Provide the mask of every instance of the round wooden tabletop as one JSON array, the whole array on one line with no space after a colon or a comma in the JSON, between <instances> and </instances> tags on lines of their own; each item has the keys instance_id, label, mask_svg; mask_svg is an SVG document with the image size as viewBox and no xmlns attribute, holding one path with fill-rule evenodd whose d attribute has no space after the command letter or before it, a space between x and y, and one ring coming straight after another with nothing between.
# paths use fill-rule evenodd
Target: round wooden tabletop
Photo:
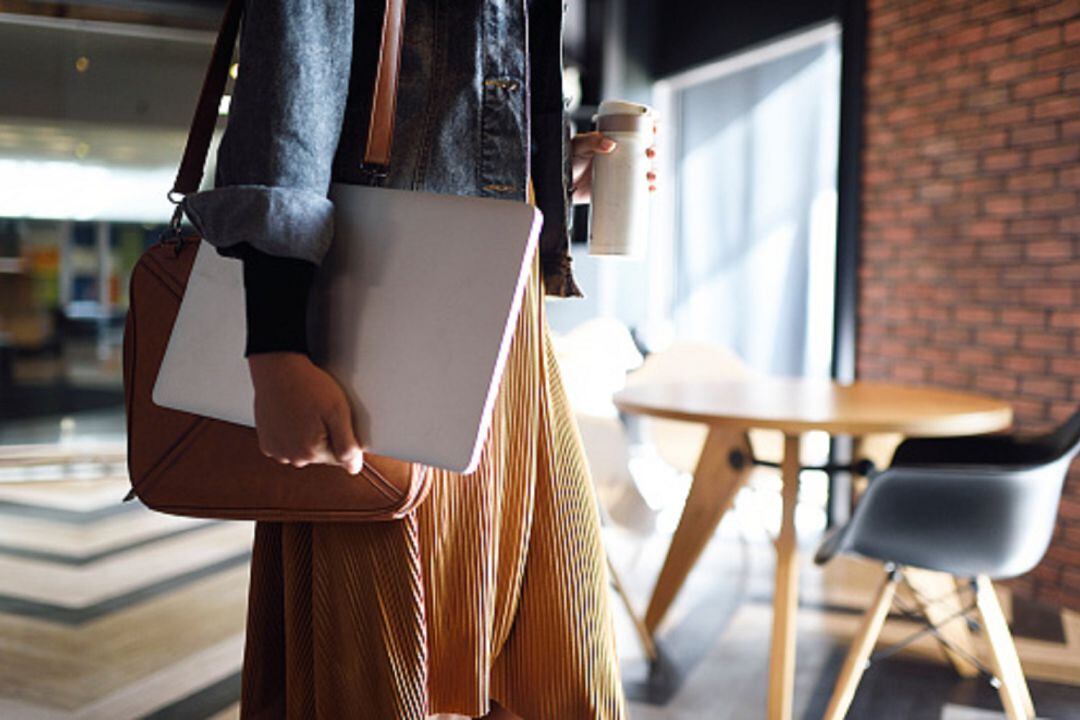
<instances>
[{"instance_id":1,"label":"round wooden tabletop","mask_svg":"<svg viewBox=\"0 0 1080 720\"><path fill-rule=\"evenodd\" d=\"M1013 419L1011 405L991 397L931 388L862 381L848 385L822 380L765 378L710 382L659 382L630 387L615 394L614 401L618 408L630 413L730 427L778 429L790 434L820 429L835 434L861 435L883 433L898 433L907 436L951 436L987 433L1007 428Z\"/></svg>"}]
</instances>

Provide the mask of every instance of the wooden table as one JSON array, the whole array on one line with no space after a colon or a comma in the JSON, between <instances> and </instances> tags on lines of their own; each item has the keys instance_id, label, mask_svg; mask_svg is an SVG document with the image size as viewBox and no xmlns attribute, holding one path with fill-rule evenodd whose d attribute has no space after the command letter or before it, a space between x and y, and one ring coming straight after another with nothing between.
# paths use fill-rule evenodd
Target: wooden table
<instances>
[{"instance_id":1,"label":"wooden table","mask_svg":"<svg viewBox=\"0 0 1080 720\"><path fill-rule=\"evenodd\" d=\"M1013 416L1009 404L972 394L871 382L842 385L827 381L769 378L720 382L657 383L627 388L614 396L618 408L629 413L707 424L710 429L695 470L688 497L650 601L644 622L650 633L655 631L753 466L734 467L730 460L733 450L751 458L747 430L758 428L784 432L782 524L775 546L777 554L769 676L768 718L788 720L792 714L798 586L798 561L794 519L800 468L799 450L801 433L823 430L831 435L850 435L856 439L856 458L871 458L879 467L887 465L898 441L905 436L948 436L988 433L1009 427ZM906 573L922 596L936 601L922 607L931 620L946 618L960 607L951 577L923 571ZM961 648L972 648L970 633L962 623L945 625L947 638ZM978 671L961 654L947 653L960 674L971 676Z\"/></svg>"}]
</instances>

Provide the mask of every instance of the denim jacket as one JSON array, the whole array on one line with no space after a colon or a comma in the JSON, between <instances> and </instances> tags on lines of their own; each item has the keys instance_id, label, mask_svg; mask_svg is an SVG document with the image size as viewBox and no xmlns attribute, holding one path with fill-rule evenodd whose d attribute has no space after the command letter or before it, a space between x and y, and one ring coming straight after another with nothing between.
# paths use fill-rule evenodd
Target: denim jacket
<instances>
[{"instance_id":1,"label":"denim jacket","mask_svg":"<svg viewBox=\"0 0 1080 720\"><path fill-rule=\"evenodd\" d=\"M381 3L346 0L248 0L242 21L239 68L226 128L218 150L214 187L185 197L183 209L204 238L222 250L242 242L266 253L321 263L333 236L333 207L326 194L332 181L525 201L529 174L543 218L540 251L547 295L581 296L571 272L569 246L572 227L569 118L562 90L562 37L566 0L407 0L391 160L388 176L379 180L360 170L372 79Z\"/></svg>"}]
</instances>

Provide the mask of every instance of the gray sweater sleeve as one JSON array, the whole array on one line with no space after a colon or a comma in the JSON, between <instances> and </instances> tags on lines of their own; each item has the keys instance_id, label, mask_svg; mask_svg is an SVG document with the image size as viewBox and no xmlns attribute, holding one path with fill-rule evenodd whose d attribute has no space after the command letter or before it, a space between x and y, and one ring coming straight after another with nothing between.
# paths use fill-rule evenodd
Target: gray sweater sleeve
<instances>
[{"instance_id":1,"label":"gray sweater sleeve","mask_svg":"<svg viewBox=\"0 0 1080 720\"><path fill-rule=\"evenodd\" d=\"M348 93L353 35L353 3L318 0L247 0L241 25L239 73L234 88L226 129L218 149L214 188L189 195L182 201L188 218L205 239L224 253L243 242L267 254L321 263L333 235L333 206L327 195Z\"/></svg>"}]
</instances>

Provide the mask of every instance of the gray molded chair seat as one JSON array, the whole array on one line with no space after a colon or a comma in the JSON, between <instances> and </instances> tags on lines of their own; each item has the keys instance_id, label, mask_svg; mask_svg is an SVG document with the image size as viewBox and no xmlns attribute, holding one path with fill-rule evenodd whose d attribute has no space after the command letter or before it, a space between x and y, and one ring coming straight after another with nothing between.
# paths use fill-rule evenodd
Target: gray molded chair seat
<instances>
[{"instance_id":1,"label":"gray molded chair seat","mask_svg":"<svg viewBox=\"0 0 1080 720\"><path fill-rule=\"evenodd\" d=\"M843 718L892 602L897 583L904 581L905 568L939 571L970 581L992 654L1003 702L1011 719L1035 717L1018 658L989 579L1021 575L1034 567L1045 554L1053 533L1062 489L1071 462L1080 450L1080 410L1055 431L1045 435L1030 437L999 435L905 440L896 450L891 467L871 476L870 485L856 506L850 521L827 537L818 550L814 561L821 565L843 552L883 561L889 570L850 650L826 717Z\"/></svg>"},{"instance_id":2,"label":"gray molded chair seat","mask_svg":"<svg viewBox=\"0 0 1080 720\"><path fill-rule=\"evenodd\" d=\"M1061 492L1070 462L1080 450L1080 411L1051 434L1028 438L1000 435L905 440L896 450L891 467L873 477L848 523L828 537L819 549L815 560L821 565L838 553L849 552L895 564L936 570L966 577L985 575L995 579L1025 574L1039 562L1048 547L1055 524Z\"/></svg>"}]
</instances>

